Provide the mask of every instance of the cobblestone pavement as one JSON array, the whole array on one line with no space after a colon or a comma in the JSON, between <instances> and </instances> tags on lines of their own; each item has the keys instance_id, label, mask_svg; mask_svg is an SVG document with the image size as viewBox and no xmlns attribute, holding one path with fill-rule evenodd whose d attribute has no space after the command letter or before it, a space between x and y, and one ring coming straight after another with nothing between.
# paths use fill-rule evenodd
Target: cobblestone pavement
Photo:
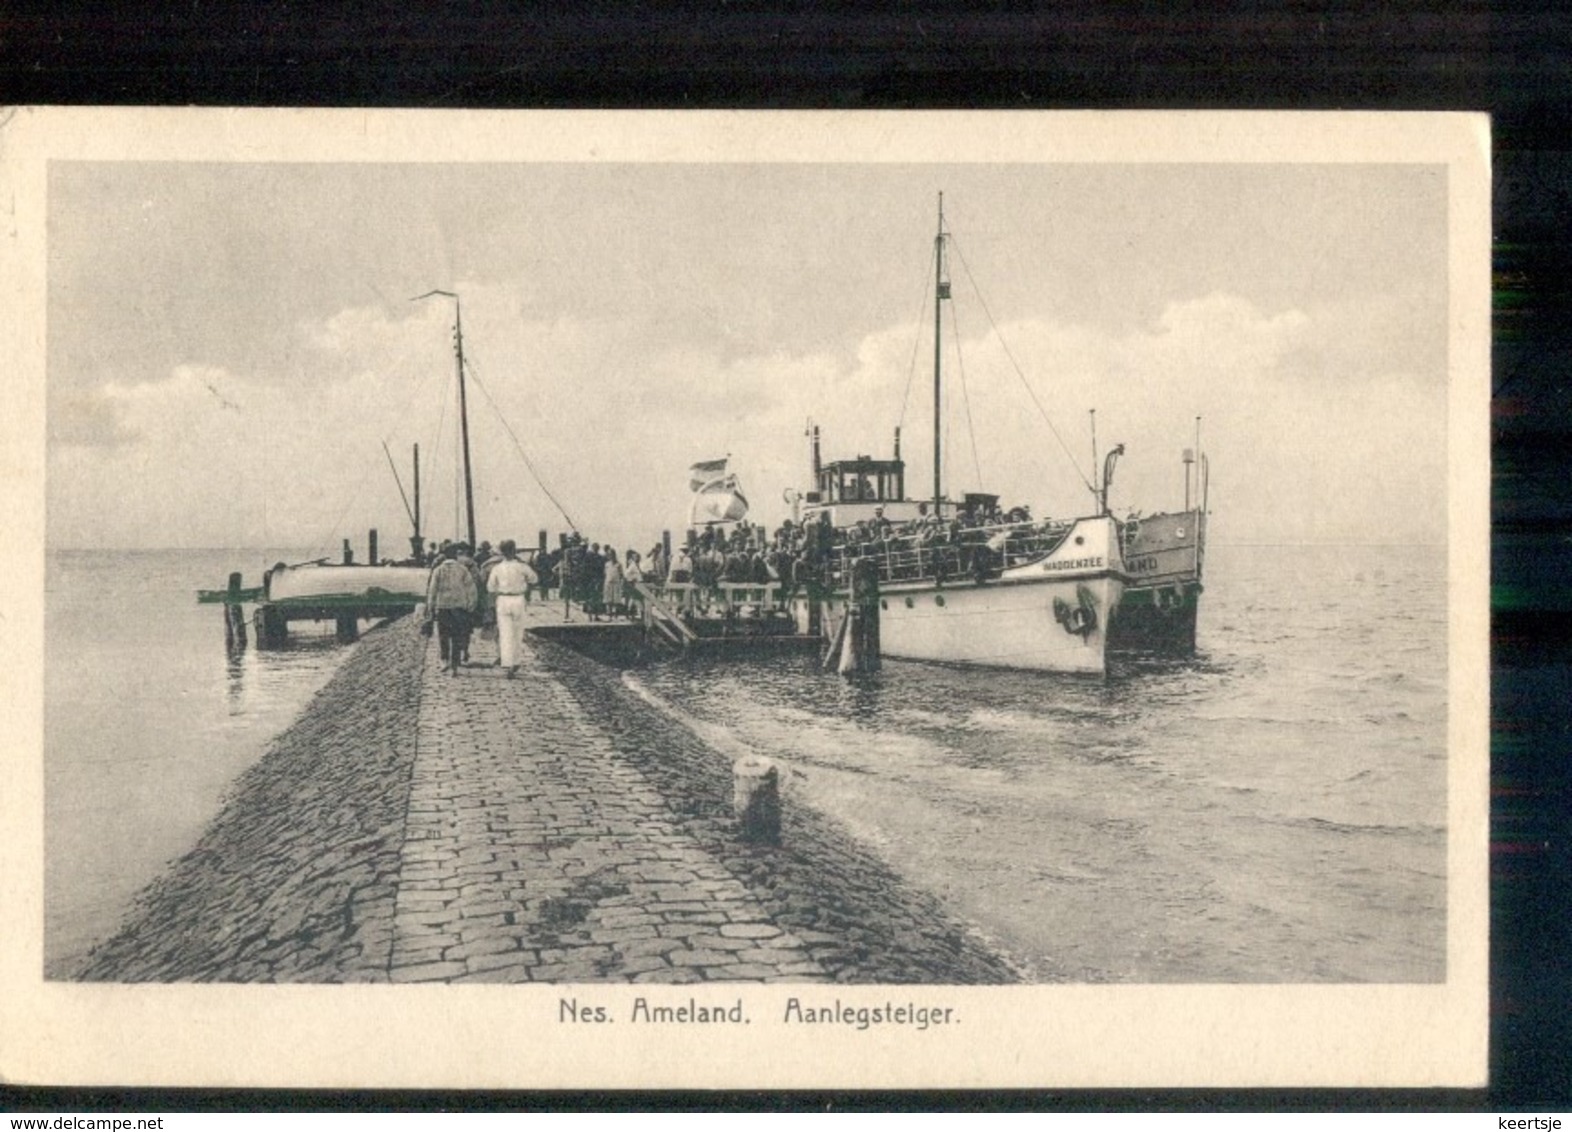
<instances>
[{"instance_id":1,"label":"cobblestone pavement","mask_svg":"<svg viewBox=\"0 0 1572 1132\"><path fill-rule=\"evenodd\" d=\"M1021 981L1022 969L974 926L955 919L935 896L906 881L894 866L837 822L796 801L789 789L784 793L779 846L753 845L738 839L732 804L731 762L679 721L680 705L663 705L632 690L639 683L638 668L619 673L627 654L616 646L605 651L584 640L575 647L543 640L536 645L538 662L553 678L558 694L571 698L624 764L637 770L665 802L664 820L696 843L747 887L775 924L806 943L811 957L838 983L998 984ZM788 751L760 753L780 756L788 775L797 774ZM603 659L592 659L580 650L589 649Z\"/></svg>"},{"instance_id":2,"label":"cobblestone pavement","mask_svg":"<svg viewBox=\"0 0 1572 1132\"><path fill-rule=\"evenodd\" d=\"M776 925L758 900L712 854L668 820L665 801L638 770L624 761L526 642L517 679L493 666L494 646L476 639L470 665L456 677L444 674L434 645L426 653L417 741L393 920L390 977L393 982L622 981L672 983L707 981L823 982L829 977L798 937Z\"/></svg>"}]
</instances>

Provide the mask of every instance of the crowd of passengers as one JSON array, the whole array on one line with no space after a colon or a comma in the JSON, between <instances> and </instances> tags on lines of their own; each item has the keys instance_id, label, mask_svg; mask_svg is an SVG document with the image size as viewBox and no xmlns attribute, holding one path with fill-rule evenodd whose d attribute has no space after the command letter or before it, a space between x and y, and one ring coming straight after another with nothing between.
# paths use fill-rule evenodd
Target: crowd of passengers
<instances>
[{"instance_id":1,"label":"crowd of passengers","mask_svg":"<svg viewBox=\"0 0 1572 1132\"><path fill-rule=\"evenodd\" d=\"M1005 556L1040 547L1055 528L1051 522L1034 523L1029 508L1022 506L1004 510L995 505L984 508L961 508L948 520L927 512L924 504L918 518L905 522L892 522L884 518L882 508L875 508L874 518L832 531L832 550L839 563L837 582L843 579L860 559L873 559L883 580L913 580L922 578L959 579L970 577L980 580L996 575L1005 562Z\"/></svg>"},{"instance_id":2,"label":"crowd of passengers","mask_svg":"<svg viewBox=\"0 0 1572 1132\"><path fill-rule=\"evenodd\" d=\"M925 511L915 519L902 522L888 520L879 506L871 518L845 527L832 526L826 513L809 522L785 521L773 531L744 521L725 528L710 525L692 534L688 545L674 547L669 559L661 542L644 552L590 541L577 531L564 536L560 547L528 556L526 601L565 599L581 606L592 620L638 617L642 581L692 590L702 604L715 600L725 589L762 602L768 598L783 603L801 592L816 596L845 583L858 560L872 558L884 580L989 578L998 572L1008 551L1050 533L1051 522L1034 523L1028 508L961 508L948 520ZM428 561L456 558L472 571L477 593L476 621L492 624L485 598L490 573L505 557L484 540L473 551L463 542L432 546Z\"/></svg>"},{"instance_id":3,"label":"crowd of passengers","mask_svg":"<svg viewBox=\"0 0 1572 1132\"><path fill-rule=\"evenodd\" d=\"M697 533L690 546L674 549L670 563L659 561L645 575L706 592L726 586L779 587L781 602L803 591L812 594L845 584L858 559L872 558L884 579L989 577L999 572L1005 551L1018 545L1001 540L1001 533L1019 542L1020 548L1051 531L1052 523L1034 524L1028 507L961 509L947 521L927 512L925 505L917 519L901 522L889 520L878 506L871 518L845 527L832 526L826 513L807 523L786 521L772 532L760 525L742 522L725 531L710 526Z\"/></svg>"}]
</instances>

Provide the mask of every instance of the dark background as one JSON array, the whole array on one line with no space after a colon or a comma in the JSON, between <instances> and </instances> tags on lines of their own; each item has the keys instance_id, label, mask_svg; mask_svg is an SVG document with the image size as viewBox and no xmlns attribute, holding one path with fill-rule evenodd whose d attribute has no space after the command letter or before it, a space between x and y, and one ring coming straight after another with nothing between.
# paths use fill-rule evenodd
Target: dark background
<instances>
[{"instance_id":1,"label":"dark background","mask_svg":"<svg viewBox=\"0 0 1572 1132\"><path fill-rule=\"evenodd\" d=\"M952 1094L345 1094L84 1090L2 1087L0 1107L16 1109L584 1109L861 1109L918 1108L1128 1110L1522 1110L1571 1108L1572 767L1567 741L1572 685L1572 399L1567 373L1572 344L1572 19L1549 6L1508 3L1256 5L1172 2L921 4L730 2L533 4L309 3L268 0L247 4L188 1L176 5L16 3L0 7L0 102L15 104L177 104L262 106L796 108L1195 108L1488 110L1493 116L1495 283L1493 440L1491 1084L1486 1091L1163 1091Z\"/></svg>"}]
</instances>

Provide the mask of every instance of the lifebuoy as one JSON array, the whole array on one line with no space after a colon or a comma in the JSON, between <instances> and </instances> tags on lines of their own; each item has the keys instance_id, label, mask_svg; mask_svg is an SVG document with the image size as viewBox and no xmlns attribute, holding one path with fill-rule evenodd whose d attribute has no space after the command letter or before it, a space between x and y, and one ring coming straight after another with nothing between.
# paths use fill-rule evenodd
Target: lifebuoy
<instances>
[{"instance_id":1,"label":"lifebuoy","mask_svg":"<svg viewBox=\"0 0 1572 1132\"><path fill-rule=\"evenodd\" d=\"M1097 618L1094 598L1084 585L1077 585L1077 603L1073 605L1061 598L1055 598L1053 604L1054 617L1068 633L1086 638L1097 629Z\"/></svg>"}]
</instances>

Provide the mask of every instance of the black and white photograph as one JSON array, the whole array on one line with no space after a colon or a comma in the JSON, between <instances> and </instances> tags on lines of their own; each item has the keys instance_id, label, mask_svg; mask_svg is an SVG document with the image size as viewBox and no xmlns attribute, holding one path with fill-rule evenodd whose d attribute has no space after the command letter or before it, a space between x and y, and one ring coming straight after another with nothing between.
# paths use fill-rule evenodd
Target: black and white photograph
<instances>
[{"instance_id":1,"label":"black and white photograph","mask_svg":"<svg viewBox=\"0 0 1572 1132\"><path fill-rule=\"evenodd\" d=\"M564 114L43 110L11 129L36 147L7 157L17 229L6 274L23 301L14 496L37 515L8 572L33 616L6 627L15 697L8 817L20 932L4 965L31 1022L67 1037L26 1051L68 1079L317 1085L1471 1084L1483 1079L1484 1047L1489 141L1484 120L1460 115ZM328 1063L286 1051L344 1030L374 1047ZM427 1024L448 1034L434 1064L418 1057ZM236 1033L262 1050L237 1069Z\"/></svg>"}]
</instances>

